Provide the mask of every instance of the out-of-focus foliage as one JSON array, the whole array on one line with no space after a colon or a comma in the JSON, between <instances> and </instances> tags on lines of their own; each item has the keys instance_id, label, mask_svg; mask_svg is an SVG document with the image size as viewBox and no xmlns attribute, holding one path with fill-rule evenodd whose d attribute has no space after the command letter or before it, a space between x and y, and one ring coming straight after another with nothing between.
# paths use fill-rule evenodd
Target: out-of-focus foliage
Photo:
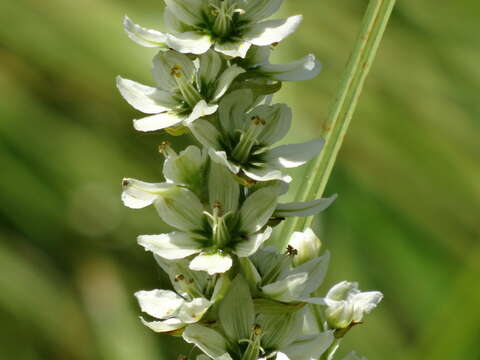
<instances>
[{"instance_id":1,"label":"out-of-focus foliage","mask_svg":"<svg viewBox=\"0 0 480 360\"><path fill-rule=\"evenodd\" d=\"M152 258L134 243L137 234L162 232L165 228L151 208L137 213L123 208L119 199L121 177L130 176L152 181L161 179L161 157L155 153L158 144L169 137L164 133L146 135L133 132L131 121L137 114L123 102L114 87L114 77L119 74L149 83L148 67L153 50L136 47L123 33L121 23L124 13L146 26L161 28L161 1L89 0L1 0L0 5L0 249L0 359L171 359L190 350L174 339L155 335L137 322L138 309L131 294L136 290L168 286ZM478 39L480 4L472 0L442 2L404 0L398 4L327 192L341 195L321 220L324 245L333 251L332 267L325 289L336 280L359 280L363 289L380 289L386 294L383 304L367 319L367 323L352 330L344 344L372 360L458 360L479 359L480 305L480 159L479 122L480 46ZM309 82L286 85L277 100L288 102L295 110L294 130L289 140L309 140L318 134L334 96L342 69L354 42L366 1L339 0L288 0L282 11L306 14L302 28L276 50L278 60L291 60L313 51L324 63L323 75ZM190 137L175 138L173 147L184 148ZM300 183L299 171L294 186Z\"/></svg>"}]
</instances>

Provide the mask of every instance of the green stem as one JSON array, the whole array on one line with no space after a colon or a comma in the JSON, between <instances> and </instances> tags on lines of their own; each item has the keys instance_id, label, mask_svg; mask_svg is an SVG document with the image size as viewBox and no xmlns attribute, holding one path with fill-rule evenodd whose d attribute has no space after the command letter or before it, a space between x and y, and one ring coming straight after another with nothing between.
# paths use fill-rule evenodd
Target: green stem
<instances>
[{"instance_id":1,"label":"green stem","mask_svg":"<svg viewBox=\"0 0 480 360\"><path fill-rule=\"evenodd\" d=\"M334 341L326 352L321 356L320 360L332 360L337 350L340 345L341 341L341 339L335 339Z\"/></svg>"},{"instance_id":2,"label":"green stem","mask_svg":"<svg viewBox=\"0 0 480 360\"><path fill-rule=\"evenodd\" d=\"M304 183L300 187L295 201L307 201L322 197L344 138L355 110L356 106L385 30L396 0L370 0L356 44L342 79L336 100L322 129L322 134L326 141L320 156L316 159L307 172L307 176ZM280 241L283 248L293 231L300 231L311 225L313 217L305 218L298 217L288 220L284 225Z\"/></svg>"}]
</instances>

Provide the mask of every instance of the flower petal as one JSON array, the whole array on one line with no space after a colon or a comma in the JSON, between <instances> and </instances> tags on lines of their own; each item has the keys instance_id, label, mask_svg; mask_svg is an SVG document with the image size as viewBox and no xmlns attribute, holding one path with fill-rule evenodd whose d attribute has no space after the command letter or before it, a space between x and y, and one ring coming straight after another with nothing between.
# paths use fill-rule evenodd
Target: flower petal
<instances>
[{"instance_id":1,"label":"flower petal","mask_svg":"<svg viewBox=\"0 0 480 360\"><path fill-rule=\"evenodd\" d=\"M246 39L254 45L261 46L267 46L281 41L296 30L302 20L302 15L295 15L297 16L292 16L286 19L276 20L270 20L258 23L252 26L248 33L246 35Z\"/></svg>"},{"instance_id":2,"label":"flower petal","mask_svg":"<svg viewBox=\"0 0 480 360\"><path fill-rule=\"evenodd\" d=\"M209 198L210 205L213 206L216 202L220 202L223 212L224 213L233 212L237 212L240 195L240 187L232 174L223 164L219 164L215 162L211 162L208 180Z\"/></svg>"},{"instance_id":3,"label":"flower petal","mask_svg":"<svg viewBox=\"0 0 480 360\"><path fill-rule=\"evenodd\" d=\"M194 193L187 189L177 186L175 190L168 193L158 198L155 204L157 211L164 222L180 230L188 232L194 232L203 229L204 221L204 216L203 214L204 208L202 203Z\"/></svg>"},{"instance_id":4,"label":"flower petal","mask_svg":"<svg viewBox=\"0 0 480 360\"><path fill-rule=\"evenodd\" d=\"M295 268L295 271L302 272L308 272L308 279L305 285L305 287L301 296L304 297L309 297L314 291L318 289L323 282L327 273L328 267L330 260L330 253L326 252L323 256L318 257L303 264Z\"/></svg>"},{"instance_id":5,"label":"flower petal","mask_svg":"<svg viewBox=\"0 0 480 360\"><path fill-rule=\"evenodd\" d=\"M164 112L176 106L178 104L173 97L168 92L160 90L156 88L144 85L134 81L123 78L119 76L117 78L117 87L124 99L133 107L138 110L148 114L155 114Z\"/></svg>"},{"instance_id":6,"label":"flower petal","mask_svg":"<svg viewBox=\"0 0 480 360\"><path fill-rule=\"evenodd\" d=\"M232 258L226 254L221 254L217 252L209 254L205 253L197 255L190 263L190 269L197 271L206 271L209 275L213 275L219 273L223 273L229 270L233 263Z\"/></svg>"},{"instance_id":7,"label":"flower petal","mask_svg":"<svg viewBox=\"0 0 480 360\"><path fill-rule=\"evenodd\" d=\"M187 82L193 82L195 73L195 67L193 61L188 58L190 57L172 50L164 52L160 52L153 58L153 70L152 68L153 77L159 88L171 92L179 87L172 73L172 70L175 66L176 72L179 72L180 76L184 77Z\"/></svg>"},{"instance_id":8,"label":"flower petal","mask_svg":"<svg viewBox=\"0 0 480 360\"><path fill-rule=\"evenodd\" d=\"M222 301L219 306L218 315L221 323L226 335L232 342L236 342L240 339L248 339L251 334L255 319L255 313L254 304L250 293L249 286L242 275L237 275L231 284L228 292Z\"/></svg>"},{"instance_id":9,"label":"flower petal","mask_svg":"<svg viewBox=\"0 0 480 360\"><path fill-rule=\"evenodd\" d=\"M323 147L325 142L323 139L316 139L311 141L299 144L283 145L270 150L266 154L264 159L275 167L292 168L303 165L310 160L319 154Z\"/></svg>"},{"instance_id":10,"label":"flower petal","mask_svg":"<svg viewBox=\"0 0 480 360\"><path fill-rule=\"evenodd\" d=\"M179 115L173 111L169 111L139 119L133 120L133 124L134 128L138 131L147 132L159 130L171 127L177 125L181 123L185 120L185 117Z\"/></svg>"},{"instance_id":11,"label":"flower petal","mask_svg":"<svg viewBox=\"0 0 480 360\"><path fill-rule=\"evenodd\" d=\"M277 195L275 191L269 188L263 188L250 195L243 204L240 211L240 231L241 231L247 234L252 234L262 229L265 225L272 215L277 203Z\"/></svg>"},{"instance_id":12,"label":"flower petal","mask_svg":"<svg viewBox=\"0 0 480 360\"><path fill-rule=\"evenodd\" d=\"M248 42L234 42L236 43L228 42L230 43L225 43L221 44L217 43L215 45L215 51L216 51L225 55L233 57L238 57L245 58L246 55L251 46L252 45Z\"/></svg>"},{"instance_id":13,"label":"flower petal","mask_svg":"<svg viewBox=\"0 0 480 360\"><path fill-rule=\"evenodd\" d=\"M191 27L183 23L176 17L175 16L170 8L166 7L164 9L164 17L163 15L164 24L165 28L168 33L178 33L185 32L191 29Z\"/></svg>"},{"instance_id":14,"label":"flower petal","mask_svg":"<svg viewBox=\"0 0 480 360\"><path fill-rule=\"evenodd\" d=\"M235 65L234 65L227 68L220 76L217 83L215 92L214 92L212 101L217 101L226 93L230 86L237 76L245 72L245 70Z\"/></svg>"},{"instance_id":15,"label":"flower petal","mask_svg":"<svg viewBox=\"0 0 480 360\"><path fill-rule=\"evenodd\" d=\"M262 168L256 169L252 168L248 170L243 169L244 173L250 178L256 181L265 181L280 180L286 183L290 183L293 179L289 176L283 174L280 170L276 169L267 168Z\"/></svg>"},{"instance_id":16,"label":"flower petal","mask_svg":"<svg viewBox=\"0 0 480 360\"><path fill-rule=\"evenodd\" d=\"M290 359L301 360L305 360L316 359L320 358L323 353L328 349L333 342L335 338L332 331L326 331L319 334L313 335L302 336L298 338L286 348L282 350Z\"/></svg>"},{"instance_id":17,"label":"flower petal","mask_svg":"<svg viewBox=\"0 0 480 360\"><path fill-rule=\"evenodd\" d=\"M213 161L219 164L221 164L227 167L233 174L237 174L240 170L240 168L239 167L228 160L227 156L225 151L216 151L213 149L209 149L209 154L212 160Z\"/></svg>"},{"instance_id":18,"label":"flower petal","mask_svg":"<svg viewBox=\"0 0 480 360\"><path fill-rule=\"evenodd\" d=\"M265 232L249 236L247 240L238 242L235 246L235 253L240 257L248 257L257 252L258 249L270 238L272 231L272 227L267 227Z\"/></svg>"},{"instance_id":19,"label":"flower petal","mask_svg":"<svg viewBox=\"0 0 480 360\"><path fill-rule=\"evenodd\" d=\"M210 278L207 273L194 271L189 268L190 259L181 259L169 260L154 254L154 257L158 265L167 273L172 284L176 292L184 298L192 298L199 295L196 294L202 294L207 285L210 283ZM184 281L183 281L178 281L178 275L182 274ZM186 287L184 282L188 280L188 286Z\"/></svg>"},{"instance_id":20,"label":"flower petal","mask_svg":"<svg viewBox=\"0 0 480 360\"><path fill-rule=\"evenodd\" d=\"M305 287L305 285L308 279L308 273L296 273L298 274L289 275L285 279L271 283L262 287L262 292L267 296L278 301L287 302L298 301Z\"/></svg>"},{"instance_id":21,"label":"flower petal","mask_svg":"<svg viewBox=\"0 0 480 360\"><path fill-rule=\"evenodd\" d=\"M354 304L354 311L353 322L360 322L362 319L364 314L371 312L381 301L383 298L383 293L376 291L372 291L368 292L362 292L353 296L351 300Z\"/></svg>"},{"instance_id":22,"label":"flower petal","mask_svg":"<svg viewBox=\"0 0 480 360\"><path fill-rule=\"evenodd\" d=\"M127 178L122 181L123 188L122 197L123 204L129 208L138 209L143 208L152 204L160 196L173 189L174 185L163 183L149 183L133 179Z\"/></svg>"},{"instance_id":23,"label":"flower petal","mask_svg":"<svg viewBox=\"0 0 480 360\"><path fill-rule=\"evenodd\" d=\"M214 84L218 77L222 69L223 65L223 61L219 54L214 51L210 50L202 54L199 58L199 65L198 76L201 87L202 92L210 91L210 87Z\"/></svg>"},{"instance_id":24,"label":"flower petal","mask_svg":"<svg viewBox=\"0 0 480 360\"><path fill-rule=\"evenodd\" d=\"M330 328L341 329L347 328L352 322L354 317L355 308L353 303L345 301L336 301L325 299L325 304L328 306L325 310L325 316Z\"/></svg>"},{"instance_id":25,"label":"flower petal","mask_svg":"<svg viewBox=\"0 0 480 360\"><path fill-rule=\"evenodd\" d=\"M205 100L201 100L196 104L191 113L185 121L185 123L187 126L189 125L196 120L202 117L214 114L217 110L218 109L218 105L208 105Z\"/></svg>"},{"instance_id":26,"label":"flower petal","mask_svg":"<svg viewBox=\"0 0 480 360\"><path fill-rule=\"evenodd\" d=\"M168 234L152 235L142 235L137 238L138 244L144 247L146 251L150 251L157 255L169 260L179 259L187 257L201 251L202 247L201 242L197 241L189 234L182 232L173 232Z\"/></svg>"},{"instance_id":27,"label":"flower petal","mask_svg":"<svg viewBox=\"0 0 480 360\"><path fill-rule=\"evenodd\" d=\"M302 333L303 326L306 307L304 307L299 310L285 311L283 313L265 314L259 314L257 317L256 322L261 326L263 331L262 339L262 346L269 349L283 349ZM293 360L298 360L294 358Z\"/></svg>"},{"instance_id":28,"label":"flower petal","mask_svg":"<svg viewBox=\"0 0 480 360\"><path fill-rule=\"evenodd\" d=\"M133 23L128 16L125 15L123 25L124 23L124 28L129 38L141 46L154 48L157 47L167 48L166 44L165 44L167 36L165 34L155 30L145 28Z\"/></svg>"},{"instance_id":29,"label":"flower petal","mask_svg":"<svg viewBox=\"0 0 480 360\"><path fill-rule=\"evenodd\" d=\"M210 301L204 298L196 298L189 302L184 302L177 315L178 319L185 323L190 324L198 322L204 315L211 305Z\"/></svg>"},{"instance_id":30,"label":"flower petal","mask_svg":"<svg viewBox=\"0 0 480 360\"><path fill-rule=\"evenodd\" d=\"M321 64L316 60L315 55L311 54L299 60L284 64L265 64L258 67L255 71L274 80L281 81L298 81L309 80L317 76L321 70Z\"/></svg>"},{"instance_id":31,"label":"flower petal","mask_svg":"<svg viewBox=\"0 0 480 360\"><path fill-rule=\"evenodd\" d=\"M177 18L182 22L188 25L194 26L199 24L203 22L202 16L203 12L203 0L164 0L166 5L173 15Z\"/></svg>"},{"instance_id":32,"label":"flower petal","mask_svg":"<svg viewBox=\"0 0 480 360\"><path fill-rule=\"evenodd\" d=\"M326 306L327 305L325 299L323 298L312 297L309 297L305 298L300 298L299 301L304 302L309 304Z\"/></svg>"},{"instance_id":33,"label":"flower petal","mask_svg":"<svg viewBox=\"0 0 480 360\"><path fill-rule=\"evenodd\" d=\"M272 15L279 9L283 2L283 0L258 0L256 1L251 1L247 2L247 6L243 9L245 12L244 18L254 22L270 17Z\"/></svg>"},{"instance_id":34,"label":"flower petal","mask_svg":"<svg viewBox=\"0 0 480 360\"><path fill-rule=\"evenodd\" d=\"M153 290L151 291L139 291L134 294L139 303L141 310L149 315L159 319L169 318L177 312L184 303L184 299L171 290Z\"/></svg>"},{"instance_id":35,"label":"flower petal","mask_svg":"<svg viewBox=\"0 0 480 360\"><path fill-rule=\"evenodd\" d=\"M208 148L218 149L221 145L220 144L221 135L214 125L212 125L209 121L202 119L198 119L190 124L189 127L192 133L197 140L204 146Z\"/></svg>"},{"instance_id":36,"label":"flower petal","mask_svg":"<svg viewBox=\"0 0 480 360\"><path fill-rule=\"evenodd\" d=\"M275 359L276 360L290 360L290 359L287 355L282 352L277 352Z\"/></svg>"},{"instance_id":37,"label":"flower petal","mask_svg":"<svg viewBox=\"0 0 480 360\"><path fill-rule=\"evenodd\" d=\"M148 327L152 330L158 333L166 332L170 332L176 330L177 330L185 326L185 324L179 320L175 318L168 319L163 321L147 321L142 317L140 317L140 319L144 325Z\"/></svg>"},{"instance_id":38,"label":"flower petal","mask_svg":"<svg viewBox=\"0 0 480 360\"><path fill-rule=\"evenodd\" d=\"M326 298L330 300L339 301L346 300L349 296L354 295L360 293L360 291L358 288L358 282L353 282L343 281L336 284L327 292Z\"/></svg>"},{"instance_id":39,"label":"flower petal","mask_svg":"<svg viewBox=\"0 0 480 360\"><path fill-rule=\"evenodd\" d=\"M261 47L255 46L251 47L246 57L242 62L242 66L245 68L255 68L261 65L269 64L269 60L272 50L272 46L265 46Z\"/></svg>"},{"instance_id":40,"label":"flower petal","mask_svg":"<svg viewBox=\"0 0 480 360\"><path fill-rule=\"evenodd\" d=\"M302 217L313 216L323 211L329 207L336 199L337 195L336 194L328 198L323 198L311 201L305 202L296 202L292 203L278 204L276 209L273 216L280 217Z\"/></svg>"},{"instance_id":41,"label":"flower petal","mask_svg":"<svg viewBox=\"0 0 480 360\"><path fill-rule=\"evenodd\" d=\"M249 114L250 117L257 116L266 122L257 138L260 143L265 146L269 146L285 137L290 129L292 117L292 111L286 104L277 104L272 106L266 105L260 105L253 109Z\"/></svg>"},{"instance_id":42,"label":"flower petal","mask_svg":"<svg viewBox=\"0 0 480 360\"><path fill-rule=\"evenodd\" d=\"M224 355L227 351L227 340L221 334L214 330L208 327L203 326L198 324L194 324L187 327L183 334L183 339L187 342L191 344L195 344L199 348L211 358L215 359ZM227 357L225 360L229 358Z\"/></svg>"},{"instance_id":43,"label":"flower petal","mask_svg":"<svg viewBox=\"0 0 480 360\"><path fill-rule=\"evenodd\" d=\"M220 122L224 130L232 137L235 135L236 131L245 129L246 124L248 124L245 120L246 114L253 104L253 94L251 90L247 89L243 89L234 91L225 96L220 102L219 115Z\"/></svg>"},{"instance_id":44,"label":"flower petal","mask_svg":"<svg viewBox=\"0 0 480 360\"><path fill-rule=\"evenodd\" d=\"M294 232L291 236L287 245L297 250L296 251L296 254L293 259L293 265L296 267L305 263L318 257L322 244L320 240L316 235L311 228L307 228L302 232Z\"/></svg>"},{"instance_id":45,"label":"flower petal","mask_svg":"<svg viewBox=\"0 0 480 360\"><path fill-rule=\"evenodd\" d=\"M168 155L164 163L163 170L164 177L168 182L193 187L203 182L204 168L206 165L205 157L199 148L191 145L177 155Z\"/></svg>"},{"instance_id":46,"label":"flower petal","mask_svg":"<svg viewBox=\"0 0 480 360\"><path fill-rule=\"evenodd\" d=\"M190 31L188 32L179 33L175 34L168 34L166 41L169 47L172 48L181 53L190 54L194 54L198 55L207 52L210 47L211 47L212 43L210 36L197 33L197 32Z\"/></svg>"}]
</instances>

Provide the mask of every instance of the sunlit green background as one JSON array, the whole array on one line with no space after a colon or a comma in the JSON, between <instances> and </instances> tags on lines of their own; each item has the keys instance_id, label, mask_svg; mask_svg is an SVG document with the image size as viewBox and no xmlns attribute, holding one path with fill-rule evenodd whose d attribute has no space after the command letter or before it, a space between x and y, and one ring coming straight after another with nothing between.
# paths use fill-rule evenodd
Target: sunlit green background
<instances>
[{"instance_id":1,"label":"sunlit green background","mask_svg":"<svg viewBox=\"0 0 480 360\"><path fill-rule=\"evenodd\" d=\"M135 290L168 286L150 255L135 244L135 235L165 230L152 208L138 211L125 209L119 200L121 177L128 176L155 182L161 180L161 159L156 146L168 137L163 133L140 134L132 130L131 119L139 115L123 102L113 85L116 74L150 83L149 62L155 51L134 45L123 33L121 21L126 12L138 23L161 29L162 0L0 0L0 332L0 359L81 359L132 360L173 359L189 350L179 340L153 334L138 323L139 311L132 295ZM339 193L339 200L322 216L323 242L334 254L326 288L338 280L359 280L363 289L381 289L386 299L364 324L352 330L344 344L373 360L480 360L480 121L480 44L478 40L480 9L478 1L405 0L399 2L326 193ZM316 80L286 85L277 99L291 104L296 118L289 141L308 140L319 134L356 35L367 0L289 0L281 13L305 13L303 26L274 52L277 61L287 61L314 52L324 63L324 72ZM178 150L192 139L187 136L172 140ZM298 172L292 191L302 180Z\"/></svg>"}]
</instances>

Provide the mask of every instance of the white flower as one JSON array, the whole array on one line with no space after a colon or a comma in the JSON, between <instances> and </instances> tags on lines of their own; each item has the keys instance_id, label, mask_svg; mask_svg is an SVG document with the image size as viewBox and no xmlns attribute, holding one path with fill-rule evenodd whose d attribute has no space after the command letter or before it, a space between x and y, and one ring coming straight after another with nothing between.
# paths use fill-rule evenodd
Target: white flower
<instances>
[{"instance_id":1,"label":"white flower","mask_svg":"<svg viewBox=\"0 0 480 360\"><path fill-rule=\"evenodd\" d=\"M338 329L345 329L353 323L358 323L362 321L364 314L368 313L379 304L383 297L382 293L377 291L365 292L361 292L358 288L358 283L344 281L332 287L324 300L327 307L325 311L327 321L330 327Z\"/></svg>"},{"instance_id":2,"label":"white flower","mask_svg":"<svg viewBox=\"0 0 480 360\"><path fill-rule=\"evenodd\" d=\"M140 305L142 311L158 320L152 321L148 321L141 317L142 322L151 329L156 332L171 332L183 328L188 325L199 321L209 308L212 302L202 297L195 298L190 301L186 300L172 291L166 290L153 290L151 291L139 291L135 293Z\"/></svg>"},{"instance_id":3,"label":"white flower","mask_svg":"<svg viewBox=\"0 0 480 360\"><path fill-rule=\"evenodd\" d=\"M234 359L255 360L259 359L298 360L310 360L319 358L329 347L334 340L333 331L327 331L312 335L302 335L301 331L304 310L290 309L272 314L263 313L254 303L247 283L242 275L238 275L232 283L227 294L219 305L218 317L222 332L197 324L187 327L183 335L184 340L195 345L212 359Z\"/></svg>"},{"instance_id":4,"label":"white flower","mask_svg":"<svg viewBox=\"0 0 480 360\"><path fill-rule=\"evenodd\" d=\"M255 253L271 234L271 228L265 226L276 208L277 194L274 190L267 188L258 190L241 201L239 186L232 176L223 166L212 163L207 177L208 193L203 187L203 198L199 198L193 191L182 185L175 183L147 183L132 179L124 179L124 190L122 196L125 205L132 208L140 208L154 204L162 220L178 230L167 234L139 236L138 241L145 249L166 259L179 259L196 255L190 263L190 268L194 270L206 271L210 274L221 273L231 268L233 262L231 254L235 254L240 257L247 257ZM183 160L192 159L194 156L182 158L180 153L179 158ZM195 164L189 164L195 172ZM177 179L182 177L177 173Z\"/></svg>"},{"instance_id":5,"label":"white flower","mask_svg":"<svg viewBox=\"0 0 480 360\"><path fill-rule=\"evenodd\" d=\"M209 153L213 160L224 165L234 174L242 173L254 181L262 181L281 180L285 182L291 182L291 177L283 173L283 169L301 166L314 157L320 152L324 144L324 139L316 139L305 143L290 145L284 145L272 148L272 145L282 139L287 133L290 128L292 116L290 108L284 104L268 105L261 105L254 107L254 96L250 90L244 89L232 92L221 101L219 112L219 118L222 131L217 130L208 120L200 120L191 126L192 134L205 146L210 148Z\"/></svg>"},{"instance_id":6,"label":"white flower","mask_svg":"<svg viewBox=\"0 0 480 360\"><path fill-rule=\"evenodd\" d=\"M295 251L295 255L293 261L294 266L298 266L315 258L319 255L320 250L321 246L321 241L315 234L312 229L308 228L303 232L294 232L289 240L288 245Z\"/></svg>"},{"instance_id":7,"label":"white flower","mask_svg":"<svg viewBox=\"0 0 480 360\"><path fill-rule=\"evenodd\" d=\"M307 261L300 263L295 263L295 258L298 256L299 250L289 245L284 254L278 253L276 249L272 247L266 247L260 250L248 259L241 263L245 274L250 274L248 279L252 287L259 289L259 296L285 303L298 303L302 302L316 304L324 304L324 299L311 297L311 294L320 287L325 277L328 267L330 255L327 251L323 256L318 256L318 252L312 255ZM315 236L310 228L303 233L294 233L289 243L299 244L299 240L303 242L309 242ZM298 247L304 250L303 246Z\"/></svg>"},{"instance_id":8,"label":"white flower","mask_svg":"<svg viewBox=\"0 0 480 360\"><path fill-rule=\"evenodd\" d=\"M158 52L153 61L153 77L156 83L156 87L147 86L121 77L117 77L117 86L120 92L127 102L136 109L146 114L153 115L133 121L135 129L141 131L152 131L184 125L188 126L198 118L216 113L218 107L217 103L228 90L234 79L245 70L235 65L227 67L219 55L211 51L204 54L195 62L191 60L185 55L172 51Z\"/></svg>"},{"instance_id":9,"label":"white flower","mask_svg":"<svg viewBox=\"0 0 480 360\"><path fill-rule=\"evenodd\" d=\"M277 43L281 41L296 30L302 19L300 15L278 20L265 20L278 10L284 0L166 0L165 21L169 34L165 34L157 31L144 28L134 24L126 17L124 23L126 32L132 40L143 46L149 47L172 48L182 53L203 54L213 46L216 51L232 57L244 57L251 46L265 46Z\"/></svg>"},{"instance_id":10,"label":"white flower","mask_svg":"<svg viewBox=\"0 0 480 360\"><path fill-rule=\"evenodd\" d=\"M168 274L175 291L165 290L139 291L135 294L143 312L157 320L149 321L141 317L141 321L148 327L157 332L167 332L178 333L177 331L189 325L200 321L209 308L223 298L224 294L231 281L224 277L212 277L203 272L196 272L189 269L187 260L179 259L172 261L157 257L156 259L161 268Z\"/></svg>"}]
</instances>

